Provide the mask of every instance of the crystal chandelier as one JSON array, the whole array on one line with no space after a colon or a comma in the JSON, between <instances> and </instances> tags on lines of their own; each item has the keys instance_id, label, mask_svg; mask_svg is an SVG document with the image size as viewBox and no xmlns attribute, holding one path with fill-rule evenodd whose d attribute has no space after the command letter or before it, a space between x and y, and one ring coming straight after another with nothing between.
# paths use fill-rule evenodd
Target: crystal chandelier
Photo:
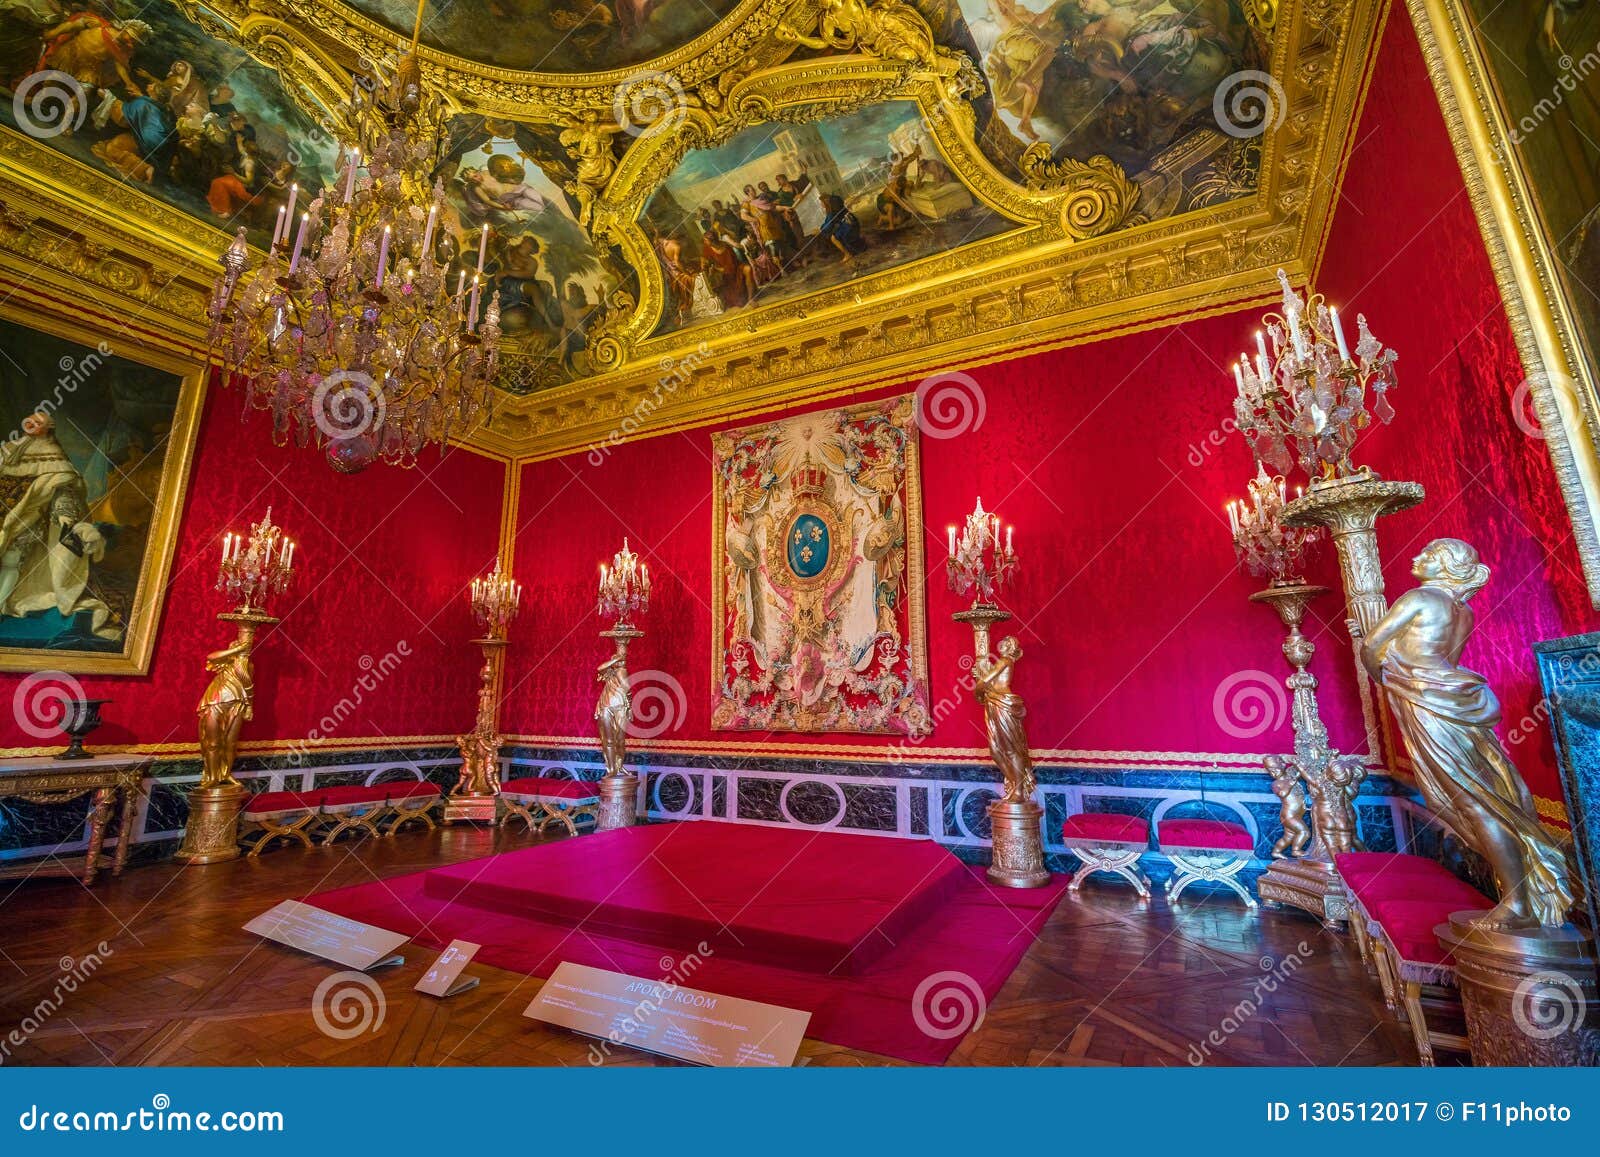
<instances>
[{"instance_id":1,"label":"crystal chandelier","mask_svg":"<svg viewBox=\"0 0 1600 1157\"><path fill-rule=\"evenodd\" d=\"M483 273L488 227L480 233L475 274L440 261L435 242L445 194L433 175L444 153L445 103L425 89L416 53L423 9L420 2L412 42L389 76L360 77L343 107L342 156L338 178L300 210L301 189L291 188L265 259L252 269L243 227L228 250L211 301L211 345L221 356L225 381L243 384L250 408L271 410L275 442L320 445L335 469L354 473L376 459L411 466L422 447L463 435L488 418L498 363L499 305L492 292L484 310Z\"/></svg>"},{"instance_id":2,"label":"crystal chandelier","mask_svg":"<svg viewBox=\"0 0 1600 1157\"><path fill-rule=\"evenodd\" d=\"M1372 337L1363 315L1357 317L1358 341L1352 358L1336 309L1329 308L1320 294L1303 300L1292 288L1284 271L1277 271L1283 290L1283 313L1265 315L1266 332L1257 331L1255 358L1244 353L1233 367L1236 387L1235 417L1258 462L1285 476L1298 464L1311 480L1312 488L1353 477L1371 477L1370 469L1353 467L1349 457L1360 431L1368 426L1373 415L1386 424L1395 416L1385 394L1395 385L1394 364L1398 355Z\"/></svg>"},{"instance_id":3,"label":"crystal chandelier","mask_svg":"<svg viewBox=\"0 0 1600 1157\"><path fill-rule=\"evenodd\" d=\"M1281 515L1287 501L1285 478L1269 476L1264 466L1258 464L1258 475L1248 483L1248 499L1233 499L1227 507L1234 546L1239 563L1252 574L1270 579L1274 585L1299 583L1308 550L1323 536L1322 527L1301 528L1283 525Z\"/></svg>"},{"instance_id":4,"label":"crystal chandelier","mask_svg":"<svg viewBox=\"0 0 1600 1157\"><path fill-rule=\"evenodd\" d=\"M958 539L956 526L947 527L948 539L947 578L951 590L961 595L975 590L975 605L992 605L999 590L1015 570L1017 558L1012 546L1013 527L1007 527L1003 544L1001 537L1001 520L997 514L983 510L980 496L968 517Z\"/></svg>"}]
</instances>

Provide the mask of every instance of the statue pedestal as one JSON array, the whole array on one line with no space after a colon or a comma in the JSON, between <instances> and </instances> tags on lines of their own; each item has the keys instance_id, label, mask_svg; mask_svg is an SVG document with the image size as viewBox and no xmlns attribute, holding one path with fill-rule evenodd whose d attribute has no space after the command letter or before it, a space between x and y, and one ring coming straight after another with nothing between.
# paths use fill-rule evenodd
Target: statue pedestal
<instances>
[{"instance_id":1,"label":"statue pedestal","mask_svg":"<svg viewBox=\"0 0 1600 1157\"><path fill-rule=\"evenodd\" d=\"M639 777L632 773L619 776L605 775L598 782L599 808L595 831L600 832L634 826L637 821L637 810L636 805Z\"/></svg>"},{"instance_id":2,"label":"statue pedestal","mask_svg":"<svg viewBox=\"0 0 1600 1157\"><path fill-rule=\"evenodd\" d=\"M1016 888L1042 887L1050 881L1050 874L1044 867L1041 832L1042 806L1030 800L1012 803L1001 800L989 805L987 813L991 820L993 852L992 862L985 875L992 884Z\"/></svg>"},{"instance_id":3,"label":"statue pedestal","mask_svg":"<svg viewBox=\"0 0 1600 1157\"><path fill-rule=\"evenodd\" d=\"M1434 929L1442 944L1453 953L1474 1063L1479 1066L1594 1066L1600 1063L1600 985L1597 980L1594 936L1573 926L1510 931L1487 931L1472 927L1469 919L1482 913L1462 912Z\"/></svg>"},{"instance_id":4,"label":"statue pedestal","mask_svg":"<svg viewBox=\"0 0 1600 1157\"><path fill-rule=\"evenodd\" d=\"M456 795L447 798L443 818L445 824L460 822L479 822L494 823L497 812L497 797L492 794L487 795Z\"/></svg>"},{"instance_id":5,"label":"statue pedestal","mask_svg":"<svg viewBox=\"0 0 1600 1157\"><path fill-rule=\"evenodd\" d=\"M182 843L175 857L180 863L196 866L227 861L238 857L240 853L238 842L238 818L250 793L242 786L236 784L192 789L187 795L189 810Z\"/></svg>"},{"instance_id":6,"label":"statue pedestal","mask_svg":"<svg viewBox=\"0 0 1600 1157\"><path fill-rule=\"evenodd\" d=\"M1314 859L1280 859L1273 862L1266 873L1257 880L1257 890L1262 903L1269 908L1289 906L1301 909L1317 917L1332 931L1345 932L1350 915L1349 897L1332 862Z\"/></svg>"}]
</instances>

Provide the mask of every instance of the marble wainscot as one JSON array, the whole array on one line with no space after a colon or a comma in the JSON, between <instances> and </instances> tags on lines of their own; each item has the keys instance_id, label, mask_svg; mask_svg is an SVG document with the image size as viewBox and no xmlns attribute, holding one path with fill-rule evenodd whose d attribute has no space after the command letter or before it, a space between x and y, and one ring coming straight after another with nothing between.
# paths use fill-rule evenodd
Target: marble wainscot
<instances>
[{"instance_id":1,"label":"marble wainscot","mask_svg":"<svg viewBox=\"0 0 1600 1157\"><path fill-rule=\"evenodd\" d=\"M870 763L818 758L741 757L630 750L629 765L641 775L639 815L648 821L701 820L787 826L863 834L933 839L969 862L987 864L991 849L986 806L998 796L999 782L991 767L975 762ZM1065 817L1081 811L1137 815L1154 825L1164 818L1212 817L1242 823L1255 839L1256 861L1246 874L1262 872L1279 832L1279 804L1264 770L1181 767L1169 769L1090 767L1038 764L1047 867L1056 872L1075 870L1078 860L1060 841ZM1377 771L1367 778L1356 801L1361 838L1375 851L1409 847L1433 821L1411 790ZM596 750L514 746L506 749L514 776L569 775L596 779L603 769ZM1159 882L1171 871L1163 859L1152 854L1143 866Z\"/></svg>"},{"instance_id":2,"label":"marble wainscot","mask_svg":"<svg viewBox=\"0 0 1600 1157\"><path fill-rule=\"evenodd\" d=\"M460 765L459 752L452 747L377 750L331 753L281 754L239 757L233 773L250 791L304 790L342 785L412 780L437 783L446 790L455 783ZM131 858L135 862L172 855L181 840L187 815L187 791L200 781L199 759L155 756L148 768L133 813ZM0 866L47 857L80 854L88 846L89 832L85 809L32 804L19 799L0 799ZM114 828L107 835L106 847L113 850L121 838Z\"/></svg>"},{"instance_id":3,"label":"marble wainscot","mask_svg":"<svg viewBox=\"0 0 1600 1157\"><path fill-rule=\"evenodd\" d=\"M1544 696L1540 706L1548 711L1579 869L1583 876L1590 927L1600 929L1600 632L1535 643L1533 649L1539 666Z\"/></svg>"}]
</instances>

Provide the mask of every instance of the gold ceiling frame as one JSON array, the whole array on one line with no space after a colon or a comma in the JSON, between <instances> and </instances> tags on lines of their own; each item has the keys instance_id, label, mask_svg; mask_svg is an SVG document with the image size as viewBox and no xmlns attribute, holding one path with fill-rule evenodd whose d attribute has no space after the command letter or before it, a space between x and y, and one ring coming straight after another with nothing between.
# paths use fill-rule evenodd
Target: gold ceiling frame
<instances>
[{"instance_id":1,"label":"gold ceiling frame","mask_svg":"<svg viewBox=\"0 0 1600 1157\"><path fill-rule=\"evenodd\" d=\"M958 269L918 262L877 273L855 286L774 305L752 333L746 316L693 325L661 339L634 338L634 358L596 375L528 395L504 397L493 422L470 442L494 457L532 460L851 392L962 365L972 365L1268 300L1279 265L1303 283L1323 242L1348 132L1364 97L1369 55L1388 0L1307 0L1282 6L1270 20L1253 10L1285 94L1281 118L1264 138L1258 192L1187 214L1077 239L1059 224L1039 224L1038 199L1052 192L1006 181L1005 197L1027 201L1026 224L964 248ZM204 344L206 298L227 238L222 232L20 133L0 132L0 267L113 309L158 317L178 341ZM244 45L280 72L291 95L322 123L347 93L350 68L392 57L403 35L377 26L365 30L337 5L301 0L176 0L215 34ZM727 33L673 76L688 85L684 116L701 124L759 120L756 112L728 106L735 92L758 94L797 46L771 33L784 18L800 36L821 29L822 16L855 0L769 0L736 9L761 25L748 31L725 18ZM469 66L424 49L425 70L463 109L561 128L580 124L584 107L609 116L615 95L607 74L554 78ZM892 39L859 36L853 52L794 61L795 71L904 69L906 86L952 84L959 72L942 59L902 60ZM1091 162L1048 166L1033 158L1033 181L1099 179ZM643 138L676 126L651 127L614 161L605 188L648 158L630 156ZM941 112L942 99L926 88L921 98L956 128L965 104ZM945 132L940 146L965 159L971 134ZM985 186L994 167L984 158L969 168ZM646 309L623 315L642 330Z\"/></svg>"},{"instance_id":2,"label":"gold ceiling frame","mask_svg":"<svg viewBox=\"0 0 1600 1157\"><path fill-rule=\"evenodd\" d=\"M1530 394L1569 513L1592 604L1600 608L1600 379L1581 351L1575 322L1559 287L1555 261L1535 216L1526 175L1514 161L1515 149L1497 109L1485 63L1472 36L1469 17L1462 0L1407 0L1434 88L1438 96L1525 371ZM1555 383L1575 383L1576 389L1555 388Z\"/></svg>"}]
</instances>

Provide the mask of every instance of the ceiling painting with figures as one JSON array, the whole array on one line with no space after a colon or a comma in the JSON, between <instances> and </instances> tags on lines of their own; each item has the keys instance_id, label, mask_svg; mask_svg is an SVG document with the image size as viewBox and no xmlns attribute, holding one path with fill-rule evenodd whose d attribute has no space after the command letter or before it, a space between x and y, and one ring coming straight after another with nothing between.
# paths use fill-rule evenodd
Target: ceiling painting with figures
<instances>
[{"instance_id":1,"label":"ceiling painting with figures","mask_svg":"<svg viewBox=\"0 0 1600 1157\"><path fill-rule=\"evenodd\" d=\"M1153 317L1178 303L1202 303L1266 273L1284 247L1314 233L1301 202L1274 193L1334 164L1319 130L1295 138L1293 163L1265 169L1269 137L1290 104L1281 78L1307 49L1257 0L480 0L418 5L411 0L282 0L269 13L243 0L159 0L138 8L128 0L0 0L0 121L11 131L0 172L51 169L55 183L99 203L193 292L176 311L202 338L209 328L203 289L230 235L243 226L250 247L293 246L279 212L326 218L356 139L348 129L368 70L381 87L411 58L436 109L412 126L431 158L425 181L443 195L429 239L441 289L461 313L496 307L498 405L476 437L503 448L571 427L562 414L581 410L601 436L660 387L664 372L717 392L818 395L844 370L857 326L905 373L1015 323L1064 337L1093 326L1108 300L1140 300ZM1323 84L1305 95L1307 115L1334 91Z\"/></svg>"}]
</instances>

